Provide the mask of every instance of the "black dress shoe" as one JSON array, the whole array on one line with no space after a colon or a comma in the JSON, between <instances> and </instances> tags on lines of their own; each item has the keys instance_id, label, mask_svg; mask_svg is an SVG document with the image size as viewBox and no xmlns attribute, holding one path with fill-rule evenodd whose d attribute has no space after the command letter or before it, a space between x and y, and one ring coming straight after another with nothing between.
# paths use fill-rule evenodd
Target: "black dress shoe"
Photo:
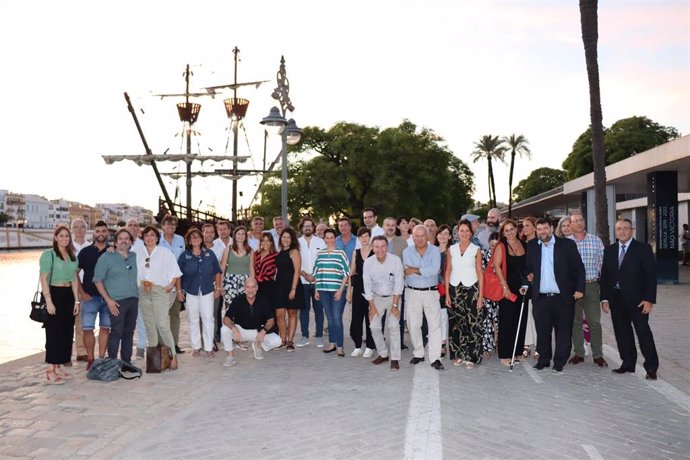
<instances>
[{"instance_id":1,"label":"black dress shoe","mask_svg":"<svg viewBox=\"0 0 690 460\"><path fill-rule=\"evenodd\" d=\"M416 365L417 364L424 361L425 359L423 358L413 357L410 362L410 364Z\"/></svg>"},{"instance_id":2,"label":"black dress shoe","mask_svg":"<svg viewBox=\"0 0 690 460\"><path fill-rule=\"evenodd\" d=\"M335 346L331 347L333 348L327 348L323 350L323 353L330 353L336 351L337 347Z\"/></svg>"},{"instance_id":3,"label":"black dress shoe","mask_svg":"<svg viewBox=\"0 0 690 460\"><path fill-rule=\"evenodd\" d=\"M401 343L401 350L404 350L408 349L408 346L403 343L402 345Z\"/></svg>"},{"instance_id":4,"label":"black dress shoe","mask_svg":"<svg viewBox=\"0 0 690 460\"><path fill-rule=\"evenodd\" d=\"M390 358L386 357L379 356L372 361L371 360L372 364L377 365L381 364L389 360L389 359Z\"/></svg>"},{"instance_id":5,"label":"black dress shoe","mask_svg":"<svg viewBox=\"0 0 690 460\"><path fill-rule=\"evenodd\" d=\"M647 371L646 376L645 378L648 380L657 380L657 375L656 371Z\"/></svg>"},{"instance_id":6,"label":"black dress shoe","mask_svg":"<svg viewBox=\"0 0 690 460\"><path fill-rule=\"evenodd\" d=\"M395 370L399 370L399 364L398 360L391 360L390 365L390 369Z\"/></svg>"},{"instance_id":7,"label":"black dress shoe","mask_svg":"<svg viewBox=\"0 0 690 460\"><path fill-rule=\"evenodd\" d=\"M584 358L579 356L575 354L570 358L569 363L574 365L584 362Z\"/></svg>"},{"instance_id":8,"label":"black dress shoe","mask_svg":"<svg viewBox=\"0 0 690 460\"><path fill-rule=\"evenodd\" d=\"M545 368L546 368L550 367L550 364L545 364L538 362L537 364L532 367L537 370L542 370Z\"/></svg>"},{"instance_id":9,"label":"black dress shoe","mask_svg":"<svg viewBox=\"0 0 690 460\"><path fill-rule=\"evenodd\" d=\"M214 342L212 349L214 352L218 352L219 350L219 349L216 343Z\"/></svg>"},{"instance_id":10,"label":"black dress shoe","mask_svg":"<svg viewBox=\"0 0 690 460\"><path fill-rule=\"evenodd\" d=\"M554 365L553 370L555 372L561 374L563 370L563 366L558 366Z\"/></svg>"},{"instance_id":11,"label":"black dress shoe","mask_svg":"<svg viewBox=\"0 0 690 460\"><path fill-rule=\"evenodd\" d=\"M180 347L176 345L175 348L176 354L183 354L186 352L180 348Z\"/></svg>"},{"instance_id":12,"label":"black dress shoe","mask_svg":"<svg viewBox=\"0 0 690 460\"><path fill-rule=\"evenodd\" d=\"M620 367L621 368L613 369L612 372L618 374L623 374L627 372L634 373L634 370L631 370Z\"/></svg>"},{"instance_id":13,"label":"black dress shoe","mask_svg":"<svg viewBox=\"0 0 690 460\"><path fill-rule=\"evenodd\" d=\"M431 365L431 367L437 370L444 370L444 367L440 361L441 360L435 360Z\"/></svg>"}]
</instances>

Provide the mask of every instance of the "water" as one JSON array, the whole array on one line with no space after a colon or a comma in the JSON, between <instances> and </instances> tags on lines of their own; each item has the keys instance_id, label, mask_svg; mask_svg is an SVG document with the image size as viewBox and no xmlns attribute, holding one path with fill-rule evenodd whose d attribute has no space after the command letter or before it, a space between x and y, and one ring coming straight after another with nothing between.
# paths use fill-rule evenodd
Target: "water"
<instances>
[{"instance_id":1,"label":"water","mask_svg":"<svg viewBox=\"0 0 690 460\"><path fill-rule=\"evenodd\" d=\"M0 363L6 362L40 352L44 351L45 335L41 325L29 319L30 303L37 286L39 269L38 259L43 250L24 250L20 251L0 251Z\"/></svg>"}]
</instances>

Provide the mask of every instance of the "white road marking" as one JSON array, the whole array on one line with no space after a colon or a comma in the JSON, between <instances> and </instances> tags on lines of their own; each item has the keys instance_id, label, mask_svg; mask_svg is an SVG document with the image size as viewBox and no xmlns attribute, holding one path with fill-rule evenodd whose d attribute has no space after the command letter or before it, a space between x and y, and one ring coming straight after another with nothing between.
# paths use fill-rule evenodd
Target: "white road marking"
<instances>
[{"instance_id":1,"label":"white road marking","mask_svg":"<svg viewBox=\"0 0 690 460\"><path fill-rule=\"evenodd\" d=\"M584 444L582 446L590 458L592 460L603 460L603 458L596 448L592 445Z\"/></svg>"},{"instance_id":2,"label":"white road marking","mask_svg":"<svg viewBox=\"0 0 690 460\"><path fill-rule=\"evenodd\" d=\"M689 396L672 385L660 378L655 381L646 380L646 371L640 364L636 364L636 369L635 376L659 393L666 397L670 401L676 404L689 413L690 413L690 396ZM618 351L608 344L603 344L603 351L609 362L613 363L615 369L621 365Z\"/></svg>"},{"instance_id":3,"label":"white road marking","mask_svg":"<svg viewBox=\"0 0 690 460\"><path fill-rule=\"evenodd\" d=\"M439 381L439 372L430 367L419 363L415 368L406 428L404 458L410 460L415 459L442 459L443 453L441 430L441 415Z\"/></svg>"}]
</instances>

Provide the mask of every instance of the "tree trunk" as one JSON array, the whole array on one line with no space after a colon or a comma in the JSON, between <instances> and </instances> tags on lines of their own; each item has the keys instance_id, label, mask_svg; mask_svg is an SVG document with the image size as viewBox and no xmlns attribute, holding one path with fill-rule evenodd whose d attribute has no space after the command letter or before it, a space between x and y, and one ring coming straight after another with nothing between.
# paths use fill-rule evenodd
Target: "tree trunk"
<instances>
[{"instance_id":1,"label":"tree trunk","mask_svg":"<svg viewBox=\"0 0 690 460\"><path fill-rule=\"evenodd\" d=\"M509 197L508 218L512 218L512 205L513 201L512 192L513 176L514 168L514 164L516 153L514 148L511 152L511 159L509 175Z\"/></svg>"},{"instance_id":2,"label":"tree trunk","mask_svg":"<svg viewBox=\"0 0 690 460\"><path fill-rule=\"evenodd\" d=\"M491 157L488 155L488 163L489 185L489 207L492 208L496 206L495 203L496 200L495 187Z\"/></svg>"},{"instance_id":3,"label":"tree trunk","mask_svg":"<svg viewBox=\"0 0 690 460\"><path fill-rule=\"evenodd\" d=\"M593 160L594 176L595 202L596 232L603 241L607 243L610 241L610 234L607 208L605 159L604 140L600 91L597 48L598 36L598 0L580 0L579 4L581 19L581 28L585 54L589 86Z\"/></svg>"}]
</instances>

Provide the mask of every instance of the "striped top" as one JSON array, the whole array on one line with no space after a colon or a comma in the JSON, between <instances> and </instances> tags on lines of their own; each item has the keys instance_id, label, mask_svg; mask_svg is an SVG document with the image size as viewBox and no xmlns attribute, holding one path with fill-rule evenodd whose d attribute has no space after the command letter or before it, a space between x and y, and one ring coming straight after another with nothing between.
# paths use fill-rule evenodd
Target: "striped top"
<instances>
[{"instance_id":1,"label":"striped top","mask_svg":"<svg viewBox=\"0 0 690 460\"><path fill-rule=\"evenodd\" d=\"M312 274L315 278L315 289L322 291L329 291L333 292L338 290L341 286L344 280L349 274L349 266L348 259L344 251L335 249L331 251L327 250L322 250L318 252L317 257L314 263Z\"/></svg>"},{"instance_id":2,"label":"striped top","mask_svg":"<svg viewBox=\"0 0 690 460\"><path fill-rule=\"evenodd\" d=\"M267 255L262 258L259 251L255 252L254 264L256 280L259 282L274 280L277 269L276 266L276 259L279 253L275 252Z\"/></svg>"}]
</instances>

